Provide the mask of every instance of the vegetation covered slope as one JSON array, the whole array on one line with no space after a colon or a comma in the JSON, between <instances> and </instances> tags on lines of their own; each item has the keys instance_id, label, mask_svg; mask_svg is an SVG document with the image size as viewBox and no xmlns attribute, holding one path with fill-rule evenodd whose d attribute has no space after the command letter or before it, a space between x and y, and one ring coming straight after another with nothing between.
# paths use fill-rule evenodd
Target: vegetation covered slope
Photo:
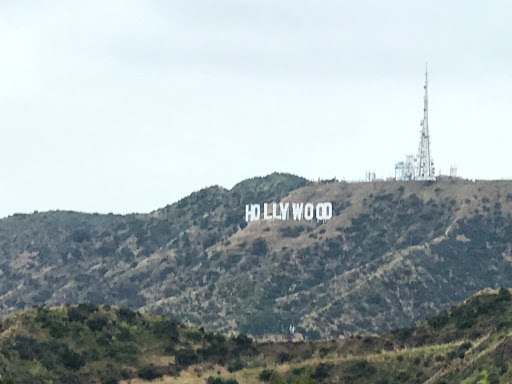
<instances>
[{"instance_id":1,"label":"vegetation covered slope","mask_svg":"<svg viewBox=\"0 0 512 384\"><path fill-rule=\"evenodd\" d=\"M252 384L320 384L348 383L353 384L393 384L397 383L424 384L503 384L512 382L512 296L508 289L493 290L487 289L429 318L416 327L399 329L388 334L369 336L357 336L330 341L274 342L255 343L243 335L231 338L188 327L163 317L133 312L127 309L86 304L48 308L40 307L7 316L0 320L0 383L48 383L140 383L150 381L157 383Z\"/></svg>"},{"instance_id":2,"label":"vegetation covered slope","mask_svg":"<svg viewBox=\"0 0 512 384\"><path fill-rule=\"evenodd\" d=\"M240 359L253 355L256 351L251 340L242 335L230 339L218 334L208 333L201 329L188 328L173 320L132 311L128 309L88 304L48 308L40 307L6 316L0 323L0 377L13 377L17 383L45 383L49 382L74 383L116 383L120 380L133 378L154 379L166 375L179 375L180 371L193 364L199 363L224 366L230 369L241 364Z\"/></svg>"},{"instance_id":3,"label":"vegetation covered slope","mask_svg":"<svg viewBox=\"0 0 512 384\"><path fill-rule=\"evenodd\" d=\"M0 314L42 303L53 305L82 302L105 303L144 309L223 332L240 331L251 334L286 333L292 323L297 331L311 338L345 335L361 332L380 332L411 325L485 287L512 286L512 182L448 180L435 182L309 183L304 179L286 174L275 174L247 180L228 190L218 187L206 188L162 209L146 214L121 216L58 212L17 215L0 220ZM311 202L332 201L334 208L334 218L325 222L264 221L244 223L245 204L274 201Z\"/></svg>"}]
</instances>

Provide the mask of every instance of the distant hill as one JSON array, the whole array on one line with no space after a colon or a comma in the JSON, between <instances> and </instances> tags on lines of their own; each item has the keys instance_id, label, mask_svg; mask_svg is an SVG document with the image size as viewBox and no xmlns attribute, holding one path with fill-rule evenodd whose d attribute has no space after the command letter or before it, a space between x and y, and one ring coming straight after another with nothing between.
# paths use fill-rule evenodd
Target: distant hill
<instances>
[{"instance_id":1,"label":"distant hill","mask_svg":"<svg viewBox=\"0 0 512 384\"><path fill-rule=\"evenodd\" d=\"M312 183L302 178L285 173L242 181L230 190L216 186L203 189L171 205L148 214L126 215L103 215L56 211L13 216L0 220L0 314L42 304L53 305L84 302L125 306L173 316L180 320L222 332L239 331L257 336L270 333L284 334L292 323L298 332L311 338L389 331L398 327L410 326L486 287L512 286L512 182L449 180L433 182L382 182L362 183L328 182ZM271 202L333 202L334 217L327 222L262 221L245 223L245 204Z\"/></svg>"},{"instance_id":2,"label":"distant hill","mask_svg":"<svg viewBox=\"0 0 512 384\"><path fill-rule=\"evenodd\" d=\"M43 306L5 316L0 321L0 384L33 384L38 383L87 384L91 383L114 384L142 383L153 381L164 384L180 383L229 384L327 384L344 383L359 384L376 383L439 384L482 383L503 384L512 382L512 295L507 288L496 290L487 289L479 292L464 301L430 317L416 327L399 329L383 335L349 337L342 340L256 343L242 334L232 338L206 332L201 328L191 328L172 320L123 308L85 304L47 308Z\"/></svg>"}]
</instances>

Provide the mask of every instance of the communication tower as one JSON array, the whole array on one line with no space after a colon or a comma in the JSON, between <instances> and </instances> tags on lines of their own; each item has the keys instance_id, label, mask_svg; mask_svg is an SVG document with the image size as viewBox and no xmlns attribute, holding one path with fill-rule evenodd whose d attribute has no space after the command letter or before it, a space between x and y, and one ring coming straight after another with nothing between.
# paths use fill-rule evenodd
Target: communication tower
<instances>
[{"instance_id":1,"label":"communication tower","mask_svg":"<svg viewBox=\"0 0 512 384\"><path fill-rule=\"evenodd\" d=\"M435 180L435 172L434 163L430 151L430 139L428 121L428 73L427 69L425 73L424 98L424 115L421 124L422 128L419 148L417 156L407 155L405 161L400 161L395 164L395 180Z\"/></svg>"},{"instance_id":2,"label":"communication tower","mask_svg":"<svg viewBox=\"0 0 512 384\"><path fill-rule=\"evenodd\" d=\"M372 171L368 170L365 175L365 179L367 182L371 182L375 181L376 177L376 176L375 172L370 172Z\"/></svg>"},{"instance_id":3,"label":"communication tower","mask_svg":"<svg viewBox=\"0 0 512 384\"><path fill-rule=\"evenodd\" d=\"M417 170L415 180L435 180L435 172L433 159L431 158L430 147L430 141L428 121L428 72L426 69L425 76L425 83L424 88L425 92L424 97L424 114L423 119L421 122L422 129L417 161Z\"/></svg>"},{"instance_id":4,"label":"communication tower","mask_svg":"<svg viewBox=\"0 0 512 384\"><path fill-rule=\"evenodd\" d=\"M455 166L451 166L450 169L450 178L456 178L457 176L457 167Z\"/></svg>"}]
</instances>

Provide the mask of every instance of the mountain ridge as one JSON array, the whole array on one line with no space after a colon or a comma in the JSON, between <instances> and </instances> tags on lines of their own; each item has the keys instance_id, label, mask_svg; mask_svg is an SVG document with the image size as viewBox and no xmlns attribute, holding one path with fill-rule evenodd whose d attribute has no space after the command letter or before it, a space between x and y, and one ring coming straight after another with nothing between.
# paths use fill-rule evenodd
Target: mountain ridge
<instances>
[{"instance_id":1,"label":"mountain ridge","mask_svg":"<svg viewBox=\"0 0 512 384\"><path fill-rule=\"evenodd\" d=\"M383 331L412 324L486 286L511 285L512 181L471 181L456 179L433 182L389 182L353 183L330 181L313 183L294 175L272 174L265 177L242 181L229 190L216 186L197 191L175 203L146 214L118 215L87 214L61 211L11 216L0 221L0 314L46 302L50 305L88 301L95 303L117 304L174 316L192 324L200 324L211 330L227 332L241 331L255 335L279 333L293 323L305 337L315 338ZM332 201L334 216L328 222L260 221L245 223L245 204L273 201L306 202Z\"/></svg>"}]
</instances>

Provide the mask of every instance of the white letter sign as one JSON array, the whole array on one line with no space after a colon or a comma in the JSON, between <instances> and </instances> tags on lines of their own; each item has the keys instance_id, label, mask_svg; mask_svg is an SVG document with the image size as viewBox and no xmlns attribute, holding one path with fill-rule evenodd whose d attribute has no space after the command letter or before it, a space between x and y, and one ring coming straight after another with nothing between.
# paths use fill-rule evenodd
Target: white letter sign
<instances>
[{"instance_id":1,"label":"white letter sign","mask_svg":"<svg viewBox=\"0 0 512 384\"><path fill-rule=\"evenodd\" d=\"M312 203L278 203L272 202L272 208L269 207L269 203L263 203L263 220L291 220L290 215L295 221L306 220L310 221L315 218L319 221L325 221L331 219L333 215L333 208L331 202L321 202L316 204L316 206ZM248 204L245 208L245 218L246 222L255 221L260 220L261 208L260 204ZM290 212L290 204L291 206L291 215Z\"/></svg>"}]
</instances>

